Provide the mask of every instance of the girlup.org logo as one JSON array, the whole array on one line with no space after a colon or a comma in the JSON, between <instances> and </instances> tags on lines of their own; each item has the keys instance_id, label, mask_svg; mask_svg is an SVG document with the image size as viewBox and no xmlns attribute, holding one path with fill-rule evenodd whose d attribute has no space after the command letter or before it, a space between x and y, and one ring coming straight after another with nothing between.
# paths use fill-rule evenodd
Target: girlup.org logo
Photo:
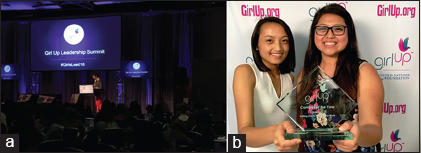
<instances>
[{"instance_id":1,"label":"girlup.org logo","mask_svg":"<svg viewBox=\"0 0 421 153\"><path fill-rule=\"evenodd\" d=\"M241 15L243 16L247 16L260 17L260 18L272 16L275 17L280 18L280 12L279 8L264 8L259 5L241 5Z\"/></svg>"},{"instance_id":2,"label":"girlup.org logo","mask_svg":"<svg viewBox=\"0 0 421 153\"><path fill-rule=\"evenodd\" d=\"M390 137L390 138L392 142L393 143L387 143L382 146L381 149L382 152L398 152L402 151L404 144L404 143L400 141L398 141L402 139L399 136L399 129L395 130L397 131L392 131Z\"/></svg>"},{"instance_id":3,"label":"girlup.org logo","mask_svg":"<svg viewBox=\"0 0 421 153\"><path fill-rule=\"evenodd\" d=\"M410 37L404 38L406 39L400 38L397 48L399 48L400 52L396 53L391 53L391 56L381 57L377 57L374 59L374 63L376 70L381 70L384 72L390 71L394 71L397 73L391 73L379 74L383 81L384 80L407 80L411 77L409 73L403 73L406 71L410 71L410 69L405 69L405 65L408 65L412 58L413 51L409 51L410 47L408 46L409 38Z\"/></svg>"},{"instance_id":4,"label":"girlup.org logo","mask_svg":"<svg viewBox=\"0 0 421 153\"><path fill-rule=\"evenodd\" d=\"M383 113L387 114L396 113L405 114L406 112L406 104L398 104L392 105L394 104L389 104L389 102L384 102L383 111Z\"/></svg>"},{"instance_id":5,"label":"girlup.org logo","mask_svg":"<svg viewBox=\"0 0 421 153\"><path fill-rule=\"evenodd\" d=\"M310 22L311 21L313 21L314 16L316 13L321 7L313 7L309 8L309 9L308 13L311 18ZM330 3L326 3L326 5L333 4L338 4L342 6L346 9L346 6L348 2L344 2L336 1L337 2Z\"/></svg>"},{"instance_id":6,"label":"girlup.org logo","mask_svg":"<svg viewBox=\"0 0 421 153\"><path fill-rule=\"evenodd\" d=\"M391 16L396 18L401 16L404 17L409 17L414 18L416 14L416 7L403 7L401 11L401 7L397 6L395 5L397 4L388 4L390 5L379 4L377 7L377 15L380 16Z\"/></svg>"}]
</instances>

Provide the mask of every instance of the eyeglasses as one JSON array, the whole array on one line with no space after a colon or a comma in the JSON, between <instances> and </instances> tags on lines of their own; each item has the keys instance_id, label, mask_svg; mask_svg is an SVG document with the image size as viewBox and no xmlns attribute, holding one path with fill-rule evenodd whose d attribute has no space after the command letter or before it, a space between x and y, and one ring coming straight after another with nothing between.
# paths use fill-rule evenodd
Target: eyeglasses
<instances>
[{"instance_id":1,"label":"eyeglasses","mask_svg":"<svg viewBox=\"0 0 421 153\"><path fill-rule=\"evenodd\" d=\"M338 36L343 35L345 33L345 29L348 27L344 26L335 26L331 27L323 26L316 26L315 30L317 35L322 36L326 35L328 33L329 29L332 31L333 35Z\"/></svg>"}]
</instances>

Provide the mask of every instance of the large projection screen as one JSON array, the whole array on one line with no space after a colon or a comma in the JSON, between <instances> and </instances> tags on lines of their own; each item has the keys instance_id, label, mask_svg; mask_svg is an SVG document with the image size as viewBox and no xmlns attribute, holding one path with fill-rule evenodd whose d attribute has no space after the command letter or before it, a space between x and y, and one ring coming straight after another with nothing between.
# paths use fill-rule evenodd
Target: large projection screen
<instances>
[{"instance_id":1,"label":"large projection screen","mask_svg":"<svg viewBox=\"0 0 421 153\"><path fill-rule=\"evenodd\" d=\"M31 21L31 71L55 71L78 70L113 70L120 69L121 59L121 16L110 16L106 17L85 18L77 19L47 20Z\"/></svg>"}]
</instances>

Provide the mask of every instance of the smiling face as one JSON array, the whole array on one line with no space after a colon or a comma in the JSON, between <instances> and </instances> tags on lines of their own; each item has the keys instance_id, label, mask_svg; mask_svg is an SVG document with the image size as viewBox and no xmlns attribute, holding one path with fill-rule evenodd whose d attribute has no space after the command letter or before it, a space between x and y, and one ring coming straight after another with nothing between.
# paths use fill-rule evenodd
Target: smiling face
<instances>
[{"instance_id":1,"label":"smiling face","mask_svg":"<svg viewBox=\"0 0 421 153\"><path fill-rule=\"evenodd\" d=\"M343 35L337 36L332 33L332 30L328 30L328 32L326 35L322 36L317 35L315 30L314 33L314 41L317 48L321 51L323 57L324 56L337 57L341 51L343 51L346 47L348 43L348 33L347 29L345 29L345 33ZM317 22L316 26L325 26L329 27L336 26L347 26L343 18L335 14L331 14L329 13L321 16L318 23Z\"/></svg>"},{"instance_id":2,"label":"smiling face","mask_svg":"<svg viewBox=\"0 0 421 153\"><path fill-rule=\"evenodd\" d=\"M272 68L277 67L277 65L283 62L286 58L288 54L289 48L289 41L288 36L285 31L283 27L280 24L272 22L268 22L263 24L260 29L260 33L258 42L256 50L258 50L263 62L268 68Z\"/></svg>"}]
</instances>

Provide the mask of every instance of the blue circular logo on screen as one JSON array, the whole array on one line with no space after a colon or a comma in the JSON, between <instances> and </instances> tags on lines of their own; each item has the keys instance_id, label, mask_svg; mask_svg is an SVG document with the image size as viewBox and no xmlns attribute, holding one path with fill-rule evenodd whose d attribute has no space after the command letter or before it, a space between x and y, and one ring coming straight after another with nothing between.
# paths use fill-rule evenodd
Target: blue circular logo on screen
<instances>
[{"instance_id":1,"label":"blue circular logo on screen","mask_svg":"<svg viewBox=\"0 0 421 153\"><path fill-rule=\"evenodd\" d=\"M6 65L4 68L4 70L6 73L10 72L10 68L11 70L10 66Z\"/></svg>"},{"instance_id":2,"label":"blue circular logo on screen","mask_svg":"<svg viewBox=\"0 0 421 153\"><path fill-rule=\"evenodd\" d=\"M140 64L137 62L136 61L133 65L133 67L136 71L137 70L140 68Z\"/></svg>"},{"instance_id":3,"label":"blue circular logo on screen","mask_svg":"<svg viewBox=\"0 0 421 153\"><path fill-rule=\"evenodd\" d=\"M63 35L66 42L72 45L75 45L79 43L83 40L84 36L84 31L82 27L76 24L72 24L68 26L67 26L65 30Z\"/></svg>"}]
</instances>

